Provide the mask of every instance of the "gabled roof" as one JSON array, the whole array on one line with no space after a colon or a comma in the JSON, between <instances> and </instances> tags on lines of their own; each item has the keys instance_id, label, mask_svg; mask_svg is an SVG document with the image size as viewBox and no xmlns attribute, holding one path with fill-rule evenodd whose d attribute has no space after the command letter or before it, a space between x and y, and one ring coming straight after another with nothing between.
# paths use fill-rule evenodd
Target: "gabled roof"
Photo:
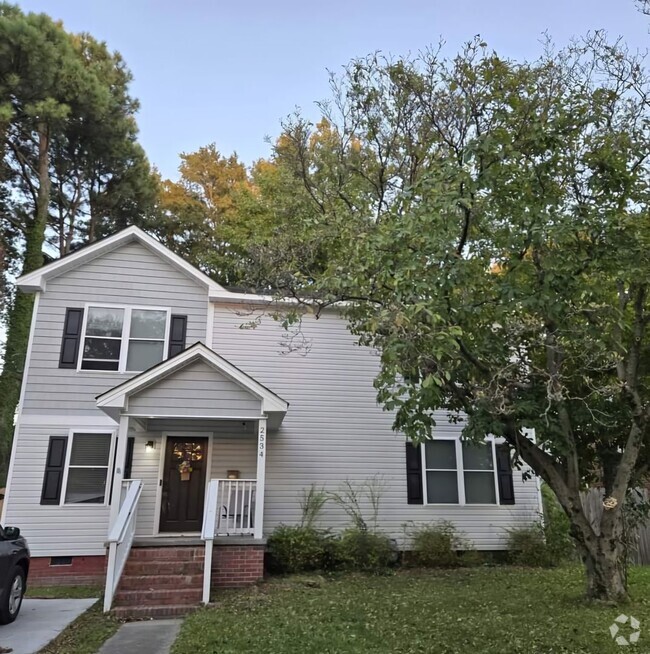
<instances>
[{"instance_id":1,"label":"gabled roof","mask_svg":"<svg viewBox=\"0 0 650 654\"><path fill-rule=\"evenodd\" d=\"M96 405L111 417L117 420L121 411L127 407L128 398L142 390L170 376L197 361L204 362L260 400L262 413L271 414L280 421L288 409L288 403L252 377L199 341L189 348L103 393L96 397Z\"/></svg>"},{"instance_id":2,"label":"gabled roof","mask_svg":"<svg viewBox=\"0 0 650 654\"><path fill-rule=\"evenodd\" d=\"M19 288L26 292L45 291L47 281L124 245L130 242L138 242L182 272L205 287L210 294L223 294L225 289L210 278L157 241L136 226L131 226L111 236L86 246L75 252L18 278L16 283Z\"/></svg>"}]
</instances>

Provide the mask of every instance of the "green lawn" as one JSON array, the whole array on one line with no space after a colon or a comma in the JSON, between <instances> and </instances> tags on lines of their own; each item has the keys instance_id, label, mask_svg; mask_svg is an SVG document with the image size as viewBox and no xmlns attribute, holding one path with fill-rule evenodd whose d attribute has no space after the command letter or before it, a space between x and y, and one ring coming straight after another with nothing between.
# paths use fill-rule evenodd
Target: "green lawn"
<instances>
[{"instance_id":1,"label":"green lawn","mask_svg":"<svg viewBox=\"0 0 650 654\"><path fill-rule=\"evenodd\" d=\"M650 653L650 568L632 570L631 578L632 602L624 607L586 604L582 599L582 572L577 567L547 570L496 567L434 572L407 571L385 576L347 576L312 582L308 578L278 579L249 591L224 593L217 597L218 606L200 611L186 619L172 654L217 654L244 653L275 654L367 653L504 654L510 653L579 654L635 652ZM636 647L622 648L612 641L607 628L622 611L641 621L641 639Z\"/></svg>"},{"instance_id":2,"label":"green lawn","mask_svg":"<svg viewBox=\"0 0 650 654\"><path fill-rule=\"evenodd\" d=\"M99 597L103 594L103 589L95 586L34 586L28 585L26 596L31 599L77 599Z\"/></svg>"}]
</instances>

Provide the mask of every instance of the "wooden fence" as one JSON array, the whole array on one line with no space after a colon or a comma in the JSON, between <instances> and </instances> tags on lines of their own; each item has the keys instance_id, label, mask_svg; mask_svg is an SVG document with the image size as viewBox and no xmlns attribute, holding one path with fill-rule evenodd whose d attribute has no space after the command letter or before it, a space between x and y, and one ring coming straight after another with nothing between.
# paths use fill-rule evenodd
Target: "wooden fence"
<instances>
[{"instance_id":1,"label":"wooden fence","mask_svg":"<svg viewBox=\"0 0 650 654\"><path fill-rule=\"evenodd\" d=\"M636 529L631 538L630 549L630 557L633 563L643 565L650 565L650 520L645 523L646 524ZM591 489L582 495L583 506L594 528L599 524L603 510L602 502L603 498L603 491L599 489ZM649 498L649 494L648 490L637 490L638 496L647 502Z\"/></svg>"}]
</instances>

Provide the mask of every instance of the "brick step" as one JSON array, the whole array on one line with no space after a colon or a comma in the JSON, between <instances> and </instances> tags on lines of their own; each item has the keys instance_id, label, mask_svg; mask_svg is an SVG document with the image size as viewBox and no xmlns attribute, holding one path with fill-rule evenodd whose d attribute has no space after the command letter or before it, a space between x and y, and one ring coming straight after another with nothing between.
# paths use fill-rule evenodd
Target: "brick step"
<instances>
[{"instance_id":1,"label":"brick step","mask_svg":"<svg viewBox=\"0 0 650 654\"><path fill-rule=\"evenodd\" d=\"M157 605L130 607L126 606L119 606L112 609L111 614L120 619L163 618L181 616L186 615L194 611L199 607L195 606L183 604L179 605Z\"/></svg>"},{"instance_id":2,"label":"brick step","mask_svg":"<svg viewBox=\"0 0 650 654\"><path fill-rule=\"evenodd\" d=\"M175 589L182 588L201 589L203 582L203 574L193 574L189 575L175 574L135 575L129 575L125 574L120 581L119 590L141 590L164 589L170 588Z\"/></svg>"},{"instance_id":3,"label":"brick step","mask_svg":"<svg viewBox=\"0 0 650 654\"><path fill-rule=\"evenodd\" d=\"M183 588L179 589L160 589L118 590L115 596L115 605L122 606L157 605L181 605L185 604L196 605L200 603L202 598L202 588Z\"/></svg>"},{"instance_id":4,"label":"brick step","mask_svg":"<svg viewBox=\"0 0 650 654\"><path fill-rule=\"evenodd\" d=\"M139 559L133 560L129 558L126 563L123 576L169 575L194 575L203 573L204 565L203 559L199 560L183 560L179 561L165 560L161 561L155 560L144 561Z\"/></svg>"},{"instance_id":5,"label":"brick step","mask_svg":"<svg viewBox=\"0 0 650 654\"><path fill-rule=\"evenodd\" d=\"M198 547L180 546L178 547L135 547L130 550L129 560L136 561L166 560L169 561L203 561L205 552L204 547Z\"/></svg>"}]
</instances>

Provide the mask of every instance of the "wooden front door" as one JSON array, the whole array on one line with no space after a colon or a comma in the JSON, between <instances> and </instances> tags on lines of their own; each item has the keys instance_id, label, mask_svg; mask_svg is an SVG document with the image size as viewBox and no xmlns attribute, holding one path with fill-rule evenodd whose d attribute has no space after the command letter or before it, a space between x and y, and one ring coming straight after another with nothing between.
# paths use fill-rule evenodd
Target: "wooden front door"
<instances>
[{"instance_id":1,"label":"wooden front door","mask_svg":"<svg viewBox=\"0 0 650 654\"><path fill-rule=\"evenodd\" d=\"M167 440L162 485L162 500L159 532L201 532L203 518L208 442L208 438L173 437L169 436Z\"/></svg>"}]
</instances>

